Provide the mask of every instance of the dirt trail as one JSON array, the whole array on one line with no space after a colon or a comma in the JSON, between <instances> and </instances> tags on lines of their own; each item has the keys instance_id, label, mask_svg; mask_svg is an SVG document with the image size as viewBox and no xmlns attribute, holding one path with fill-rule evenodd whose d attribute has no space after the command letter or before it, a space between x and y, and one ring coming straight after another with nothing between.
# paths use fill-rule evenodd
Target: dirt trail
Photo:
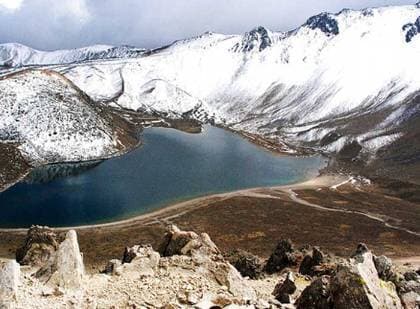
<instances>
[{"instance_id":1,"label":"dirt trail","mask_svg":"<svg viewBox=\"0 0 420 309\"><path fill-rule=\"evenodd\" d=\"M298 194L293 191L293 189L287 189L283 192L287 192L292 200L297 203L323 211L338 212L350 214L354 214L367 217L367 218L383 223L386 227L397 230L406 232L413 235L420 237L420 233L412 231L408 229L392 225L388 223L383 219L371 214L358 211L349 210L333 208L326 207L311 203L298 197Z\"/></svg>"}]
</instances>

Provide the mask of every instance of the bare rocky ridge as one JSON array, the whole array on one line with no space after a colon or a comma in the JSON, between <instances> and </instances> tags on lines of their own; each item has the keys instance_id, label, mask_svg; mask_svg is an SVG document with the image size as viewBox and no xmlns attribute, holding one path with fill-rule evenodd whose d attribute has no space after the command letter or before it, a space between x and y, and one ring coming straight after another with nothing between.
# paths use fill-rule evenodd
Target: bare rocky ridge
<instances>
[{"instance_id":1,"label":"bare rocky ridge","mask_svg":"<svg viewBox=\"0 0 420 309\"><path fill-rule=\"evenodd\" d=\"M296 251L290 241L281 241L272 255L295 257L287 262L283 271L276 270L271 274L261 272L257 280L245 277L225 259L207 234L182 231L171 225L163 237L158 253L149 245L137 245L126 249L121 260L111 260L102 273L85 273L75 231L68 231L64 238L46 227L33 227L29 230L25 244L18 252L23 261L31 260L32 266L19 265L15 260L0 263L0 308L106 308L110 307L125 308L306 308L418 308L420 301L420 276L418 271L404 267L396 267L389 259L374 256L365 245L361 244L350 259L337 258L324 253L318 248L305 247ZM254 258L245 252L237 252L235 256L257 264L260 269L269 262ZM308 269L329 265L331 272L306 275L301 273ZM314 261L303 267L297 262L305 251Z\"/></svg>"}]
</instances>

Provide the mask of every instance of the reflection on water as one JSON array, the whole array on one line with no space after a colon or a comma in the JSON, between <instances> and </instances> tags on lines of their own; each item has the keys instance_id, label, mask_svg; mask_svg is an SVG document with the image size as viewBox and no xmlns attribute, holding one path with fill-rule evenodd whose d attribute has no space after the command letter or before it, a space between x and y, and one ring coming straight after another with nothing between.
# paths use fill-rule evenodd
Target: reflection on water
<instances>
[{"instance_id":1,"label":"reflection on water","mask_svg":"<svg viewBox=\"0 0 420 309\"><path fill-rule=\"evenodd\" d=\"M88 170L96 167L104 161L98 160L96 161L83 162L75 163L68 163L54 164L42 166L35 169L23 180L24 183L31 184L39 184L46 183L63 178L71 176L76 176L85 172Z\"/></svg>"},{"instance_id":2,"label":"reflection on water","mask_svg":"<svg viewBox=\"0 0 420 309\"><path fill-rule=\"evenodd\" d=\"M144 146L121 157L99 162L77 164L53 165L35 170L28 179L4 192L0 193L0 227L25 227L35 224L55 226L71 226L104 222L125 218L147 212L174 202L208 194L224 192L253 187L289 184L316 175L325 160L320 156L298 158L277 155L260 148L237 135L219 128L206 126L202 134L189 134L171 129L157 128L146 129L143 133Z\"/></svg>"}]
</instances>

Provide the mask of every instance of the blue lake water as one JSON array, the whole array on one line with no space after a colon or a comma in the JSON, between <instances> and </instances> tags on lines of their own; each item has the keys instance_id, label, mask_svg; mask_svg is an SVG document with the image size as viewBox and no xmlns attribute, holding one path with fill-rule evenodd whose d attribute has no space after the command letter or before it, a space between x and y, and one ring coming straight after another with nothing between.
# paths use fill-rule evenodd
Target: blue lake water
<instances>
[{"instance_id":1,"label":"blue lake water","mask_svg":"<svg viewBox=\"0 0 420 309\"><path fill-rule=\"evenodd\" d=\"M34 170L28 179L0 194L0 227L27 227L33 224L39 224L51 226L72 226L107 222L126 218L148 212L174 202L209 194L254 187L289 184L314 176L325 163L325 159L319 156L305 157L295 157L281 156L267 151L228 131L206 125L202 134L189 134L172 129L158 128L148 128L142 134L143 146L123 156L101 162L82 164L51 165Z\"/></svg>"}]
</instances>

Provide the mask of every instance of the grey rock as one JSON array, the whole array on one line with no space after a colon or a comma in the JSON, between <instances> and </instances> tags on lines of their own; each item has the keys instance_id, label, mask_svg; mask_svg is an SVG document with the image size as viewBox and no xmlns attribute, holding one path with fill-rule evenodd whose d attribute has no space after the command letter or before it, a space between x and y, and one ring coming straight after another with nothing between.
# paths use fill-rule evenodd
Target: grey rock
<instances>
[{"instance_id":1,"label":"grey rock","mask_svg":"<svg viewBox=\"0 0 420 309\"><path fill-rule=\"evenodd\" d=\"M203 233L199 235L191 231L182 231L174 225L171 225L165 234L164 238L159 247L159 252L162 256L166 257L176 255L192 255L199 251L208 255L213 254L220 254L220 251L207 234Z\"/></svg>"},{"instance_id":2,"label":"grey rock","mask_svg":"<svg viewBox=\"0 0 420 309\"><path fill-rule=\"evenodd\" d=\"M409 271L405 273L404 274L404 279L407 281L415 281L420 282L420 276L414 271Z\"/></svg>"},{"instance_id":3,"label":"grey rock","mask_svg":"<svg viewBox=\"0 0 420 309\"><path fill-rule=\"evenodd\" d=\"M247 277L251 279L257 279L261 277L263 273L263 261L258 257L246 251L242 250L235 250L227 256L227 260L240 272L242 276Z\"/></svg>"},{"instance_id":4,"label":"grey rock","mask_svg":"<svg viewBox=\"0 0 420 309\"><path fill-rule=\"evenodd\" d=\"M116 259L113 259L108 262L104 270L103 269L103 273L112 275L116 275L119 274L119 270L118 272L119 266L120 268L122 264L120 260Z\"/></svg>"},{"instance_id":5,"label":"grey rock","mask_svg":"<svg viewBox=\"0 0 420 309\"><path fill-rule=\"evenodd\" d=\"M297 300L295 304L297 309L328 309L332 308L332 302L330 286L330 277L326 276L321 277L316 279L305 289Z\"/></svg>"},{"instance_id":6,"label":"grey rock","mask_svg":"<svg viewBox=\"0 0 420 309\"><path fill-rule=\"evenodd\" d=\"M274 251L271 255L265 267L265 271L271 274L282 270L288 267L297 265L297 259L295 253L294 247L291 241L288 239L286 240L281 240L278 244Z\"/></svg>"},{"instance_id":7,"label":"grey rock","mask_svg":"<svg viewBox=\"0 0 420 309\"><path fill-rule=\"evenodd\" d=\"M18 290L18 286L20 282L20 265L16 261L12 260L0 265L0 308L14 308L12 304L16 299L16 295Z\"/></svg>"},{"instance_id":8,"label":"grey rock","mask_svg":"<svg viewBox=\"0 0 420 309\"><path fill-rule=\"evenodd\" d=\"M304 275L308 275L312 276L316 274L316 270L315 267L320 265L322 264L324 260L324 256L320 249L316 247L314 247L311 255L306 255L302 261L299 268L299 273L300 273Z\"/></svg>"},{"instance_id":9,"label":"grey rock","mask_svg":"<svg viewBox=\"0 0 420 309\"><path fill-rule=\"evenodd\" d=\"M374 263L377 270L378 274L381 279L386 281L390 280L393 274L392 269L393 264L392 263L391 259L390 259L385 256L380 256L378 257L374 256Z\"/></svg>"},{"instance_id":10,"label":"grey rock","mask_svg":"<svg viewBox=\"0 0 420 309\"><path fill-rule=\"evenodd\" d=\"M291 296L297 289L295 282L295 277L294 279L293 273L289 272L287 275L286 279L284 281L277 284L272 294L276 299L282 303L291 303Z\"/></svg>"},{"instance_id":11,"label":"grey rock","mask_svg":"<svg viewBox=\"0 0 420 309\"><path fill-rule=\"evenodd\" d=\"M47 282L52 285L61 287L65 289L79 289L82 287L84 275L84 267L82 255L80 251L77 239L77 234L73 229L67 232L65 240L60 244L57 251L50 259L47 264L39 269L35 275L38 278L42 281Z\"/></svg>"},{"instance_id":12,"label":"grey rock","mask_svg":"<svg viewBox=\"0 0 420 309\"><path fill-rule=\"evenodd\" d=\"M396 292L395 285L391 282L385 282L380 280L374 263L372 254L365 245L359 245L357 250L347 265L340 265L336 274L331 281L331 292L334 308L341 309L364 308L402 308L401 302Z\"/></svg>"},{"instance_id":13,"label":"grey rock","mask_svg":"<svg viewBox=\"0 0 420 309\"><path fill-rule=\"evenodd\" d=\"M420 294L413 291L406 293L400 295L401 301L405 309L416 309L420 308Z\"/></svg>"},{"instance_id":14,"label":"grey rock","mask_svg":"<svg viewBox=\"0 0 420 309\"><path fill-rule=\"evenodd\" d=\"M37 226L33 226L28 230L24 245L16 250L16 261L22 265L40 266L47 262L55 253L59 246L60 240L57 234L53 232L54 231L47 227Z\"/></svg>"}]
</instances>

